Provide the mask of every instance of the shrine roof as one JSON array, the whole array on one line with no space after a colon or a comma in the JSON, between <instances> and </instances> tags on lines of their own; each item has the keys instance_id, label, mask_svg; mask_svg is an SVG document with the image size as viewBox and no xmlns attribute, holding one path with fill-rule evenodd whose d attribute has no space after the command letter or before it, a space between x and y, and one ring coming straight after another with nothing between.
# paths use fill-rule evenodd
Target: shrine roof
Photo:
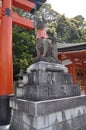
<instances>
[{"instance_id":1,"label":"shrine roof","mask_svg":"<svg viewBox=\"0 0 86 130\"><path fill-rule=\"evenodd\" d=\"M59 52L63 52L74 51L85 50L86 48L86 42L82 43L57 43L57 47L59 51Z\"/></svg>"}]
</instances>

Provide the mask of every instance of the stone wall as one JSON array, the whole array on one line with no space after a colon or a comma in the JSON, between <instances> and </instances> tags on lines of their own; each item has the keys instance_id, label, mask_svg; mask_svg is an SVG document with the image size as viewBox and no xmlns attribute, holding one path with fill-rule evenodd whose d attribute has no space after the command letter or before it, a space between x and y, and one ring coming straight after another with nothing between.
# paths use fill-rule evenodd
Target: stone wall
<instances>
[{"instance_id":1,"label":"stone wall","mask_svg":"<svg viewBox=\"0 0 86 130\"><path fill-rule=\"evenodd\" d=\"M86 96L75 96L77 97L73 97L58 99L50 100L35 102L24 100L12 98L10 102L10 106L12 109L11 125L10 130L86 130Z\"/></svg>"}]
</instances>

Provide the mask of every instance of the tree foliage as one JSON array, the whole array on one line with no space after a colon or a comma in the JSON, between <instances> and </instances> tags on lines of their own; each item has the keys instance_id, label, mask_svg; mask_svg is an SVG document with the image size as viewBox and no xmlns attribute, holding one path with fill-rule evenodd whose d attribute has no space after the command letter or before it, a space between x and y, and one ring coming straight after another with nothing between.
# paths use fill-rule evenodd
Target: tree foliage
<instances>
[{"instance_id":1,"label":"tree foliage","mask_svg":"<svg viewBox=\"0 0 86 130\"><path fill-rule=\"evenodd\" d=\"M56 20L59 15L59 13L58 13L52 9L50 4L43 4L43 5L40 9L40 10L35 12L35 15L39 17L41 17L43 15L47 20L47 22L50 22Z\"/></svg>"},{"instance_id":2,"label":"tree foliage","mask_svg":"<svg viewBox=\"0 0 86 130\"><path fill-rule=\"evenodd\" d=\"M41 18L42 14L46 19L47 20L46 29L48 33L48 34L55 33L57 35L57 39L59 39L67 43L78 42L85 42L86 40L86 22L83 16L79 15L73 18L66 18L65 15L62 15L52 9L50 4L42 4L44 5L40 8L41 9L34 14ZM19 69L24 69L24 70L33 62L34 58L33 54L35 53L35 32L34 30L32 31L26 29L18 26L16 25L14 25L13 28L13 55L14 71L14 75L18 73ZM19 15L24 17L31 18L31 14L22 10L20 10L16 8L14 8L14 11L18 13Z\"/></svg>"},{"instance_id":3,"label":"tree foliage","mask_svg":"<svg viewBox=\"0 0 86 130\"><path fill-rule=\"evenodd\" d=\"M77 16L73 18L68 18L64 16L66 15L62 15L52 9L50 4L44 4L40 9L40 10L36 12L36 15L40 17L41 17L42 14L44 14L44 16L47 20L47 27L46 27L48 34L52 33L56 33L57 35L57 39L61 40L59 41L63 41L67 43L71 42L69 43L76 42L74 43L79 42L85 42L86 40L86 22L83 16L79 15L77 15Z\"/></svg>"},{"instance_id":4,"label":"tree foliage","mask_svg":"<svg viewBox=\"0 0 86 130\"><path fill-rule=\"evenodd\" d=\"M59 19L58 21L56 30L58 37L61 37L63 41L67 42L66 43L70 42L74 42L73 41L78 39L80 36L79 37L79 32L77 27L76 24L75 25L72 21L71 23L71 19L65 18L65 17L63 14Z\"/></svg>"},{"instance_id":5,"label":"tree foliage","mask_svg":"<svg viewBox=\"0 0 86 130\"><path fill-rule=\"evenodd\" d=\"M14 65L13 63L14 69L14 75L17 74L20 69L26 70L27 67L33 62L34 58L34 56L33 56L35 52L35 38L34 31L30 31L24 28L22 28L18 26L15 25L13 28L13 61Z\"/></svg>"}]
</instances>

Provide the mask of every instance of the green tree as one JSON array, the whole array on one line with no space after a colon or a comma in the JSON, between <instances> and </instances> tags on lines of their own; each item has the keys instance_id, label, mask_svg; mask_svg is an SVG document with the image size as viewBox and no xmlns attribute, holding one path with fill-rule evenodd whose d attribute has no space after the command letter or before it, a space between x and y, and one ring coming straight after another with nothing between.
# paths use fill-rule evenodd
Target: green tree
<instances>
[{"instance_id":1,"label":"green tree","mask_svg":"<svg viewBox=\"0 0 86 130\"><path fill-rule=\"evenodd\" d=\"M32 63L34 59L35 47L35 38L34 31L28 30L19 26L15 26L17 25L13 26L13 63L14 71L14 75L16 75L20 69L26 70L27 67Z\"/></svg>"},{"instance_id":2,"label":"green tree","mask_svg":"<svg viewBox=\"0 0 86 130\"><path fill-rule=\"evenodd\" d=\"M77 26L80 37L77 39L77 42L85 42L86 40L86 22L84 18L85 17L83 17L80 15L77 16L70 20Z\"/></svg>"},{"instance_id":3,"label":"green tree","mask_svg":"<svg viewBox=\"0 0 86 130\"><path fill-rule=\"evenodd\" d=\"M63 38L61 39L67 43L70 42L74 42L73 41L78 39L80 37L78 28L74 22L71 22L71 19L67 18L63 15L61 15L59 19L57 21L57 29L56 29L58 37Z\"/></svg>"},{"instance_id":4,"label":"green tree","mask_svg":"<svg viewBox=\"0 0 86 130\"><path fill-rule=\"evenodd\" d=\"M35 13L36 16L41 17L42 15L46 18L47 22L50 22L56 20L59 15L59 13L58 13L52 9L50 4L43 4L41 8L37 11Z\"/></svg>"}]
</instances>

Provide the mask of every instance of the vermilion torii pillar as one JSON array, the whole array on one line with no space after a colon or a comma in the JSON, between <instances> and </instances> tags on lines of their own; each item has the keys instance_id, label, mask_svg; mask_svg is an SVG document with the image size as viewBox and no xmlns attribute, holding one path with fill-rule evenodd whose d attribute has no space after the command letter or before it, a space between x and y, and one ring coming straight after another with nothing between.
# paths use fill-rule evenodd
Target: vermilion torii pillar
<instances>
[{"instance_id":1,"label":"vermilion torii pillar","mask_svg":"<svg viewBox=\"0 0 86 130\"><path fill-rule=\"evenodd\" d=\"M12 23L17 24L21 26L23 26L29 29L34 29L34 22L32 22L32 21L21 17L17 14L12 11L12 5L14 5L20 8L25 10L30 11L35 8L35 4L27 0L2 0L1 17L0 15L1 19L1 30L0 47L0 96L4 96L8 95L13 94L13 76L12 59Z\"/></svg>"},{"instance_id":2,"label":"vermilion torii pillar","mask_svg":"<svg viewBox=\"0 0 86 130\"><path fill-rule=\"evenodd\" d=\"M2 8L1 21L1 32L0 47L0 95L5 95L12 94L13 92L13 75L12 60L12 0L6 1L8 0L2 0L2 6L3 4Z\"/></svg>"},{"instance_id":3,"label":"vermilion torii pillar","mask_svg":"<svg viewBox=\"0 0 86 130\"><path fill-rule=\"evenodd\" d=\"M1 23L0 40L0 125L3 125L4 123L8 123L10 118L9 117L9 110L7 108L7 107L9 103L8 100L9 102L9 95L12 94L13 94L13 76L12 59L12 0L2 0L2 4L1 17ZM8 113L6 112L8 111Z\"/></svg>"}]
</instances>

